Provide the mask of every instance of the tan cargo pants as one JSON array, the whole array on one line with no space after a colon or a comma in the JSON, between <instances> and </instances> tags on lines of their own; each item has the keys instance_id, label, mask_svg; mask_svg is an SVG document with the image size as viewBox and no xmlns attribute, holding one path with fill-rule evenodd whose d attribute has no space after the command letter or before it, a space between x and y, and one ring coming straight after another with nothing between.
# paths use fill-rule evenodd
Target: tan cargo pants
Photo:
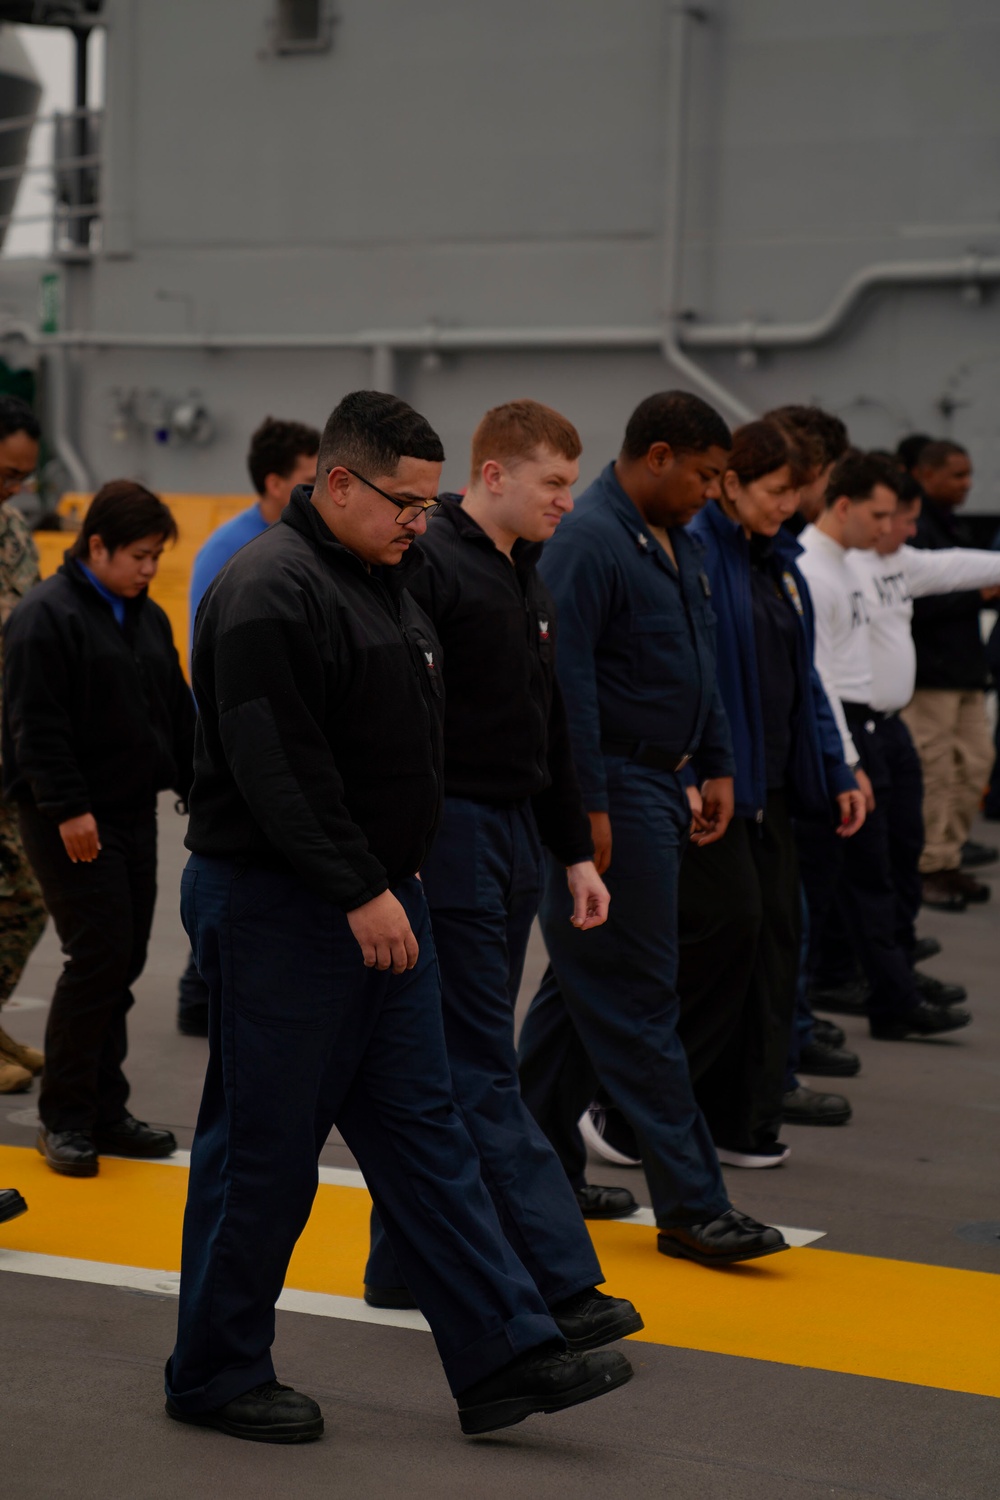
<instances>
[{"instance_id":1,"label":"tan cargo pants","mask_svg":"<svg viewBox=\"0 0 1000 1500\"><path fill-rule=\"evenodd\" d=\"M984 692L918 689L902 716L912 736L921 761L924 783L925 844L919 867L923 875L960 867L961 848L967 839L993 765L994 746L985 711Z\"/></svg>"}]
</instances>

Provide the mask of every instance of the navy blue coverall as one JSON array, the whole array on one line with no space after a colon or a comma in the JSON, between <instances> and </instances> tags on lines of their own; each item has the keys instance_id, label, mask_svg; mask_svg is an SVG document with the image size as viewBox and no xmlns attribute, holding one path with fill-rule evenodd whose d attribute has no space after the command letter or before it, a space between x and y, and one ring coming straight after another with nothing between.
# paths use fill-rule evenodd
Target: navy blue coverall
<instances>
[{"instance_id":1,"label":"navy blue coverall","mask_svg":"<svg viewBox=\"0 0 1000 1500\"><path fill-rule=\"evenodd\" d=\"M445 802L442 823L420 873L431 915L441 977L445 1033L456 1101L479 1152L484 1176L506 1236L550 1307L604 1279L573 1192L555 1152L520 1097L514 1039L514 1012L531 927L538 909L542 875L542 838L563 867L592 858L592 842L570 753L564 710L554 671L555 616L551 599L535 568L542 547L519 540L509 559L462 507L458 497L449 497L420 545L428 563L413 579L410 590L431 619L443 647L445 689ZM397 1287L404 1281L377 1214L373 1214L371 1251L364 1282L374 1288Z\"/></svg>"},{"instance_id":2,"label":"navy blue coverall","mask_svg":"<svg viewBox=\"0 0 1000 1500\"><path fill-rule=\"evenodd\" d=\"M713 611L698 544L680 528L671 529L676 568L608 466L580 499L545 550L540 569L556 603L560 624L556 664L586 809L610 814L612 859L605 878L613 899L606 925L583 935L572 927L564 873L549 857L540 918L552 966L528 1013L520 1037L520 1075L525 1101L553 1142L575 1186L582 1186L585 1155L576 1124L599 1082L624 1113L638 1140L657 1222L661 1228L711 1221L730 1208L710 1134L693 1095L685 1052L677 1033L677 876L691 821L683 777L671 768L696 751L703 778L733 776L731 737L716 684Z\"/></svg>"}]
</instances>

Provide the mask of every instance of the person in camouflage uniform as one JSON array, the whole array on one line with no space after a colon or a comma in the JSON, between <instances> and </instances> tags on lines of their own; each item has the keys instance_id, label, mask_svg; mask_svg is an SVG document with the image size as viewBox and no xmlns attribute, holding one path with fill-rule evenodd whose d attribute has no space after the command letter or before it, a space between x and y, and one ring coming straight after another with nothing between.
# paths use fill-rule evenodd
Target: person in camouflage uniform
<instances>
[{"instance_id":1,"label":"person in camouflage uniform","mask_svg":"<svg viewBox=\"0 0 1000 1500\"><path fill-rule=\"evenodd\" d=\"M14 397L0 397L0 625L4 625L12 610L40 578L38 555L30 530L10 501L37 466L39 427L28 405ZM14 991L29 957L41 935L47 919L42 892L25 854L14 809L0 799L0 1008ZM32 1075L41 1072L44 1060L41 1050L16 1042L0 1027L0 1093L16 1093L30 1089ZM2 646L0 642L0 669L2 665Z\"/></svg>"}]
</instances>

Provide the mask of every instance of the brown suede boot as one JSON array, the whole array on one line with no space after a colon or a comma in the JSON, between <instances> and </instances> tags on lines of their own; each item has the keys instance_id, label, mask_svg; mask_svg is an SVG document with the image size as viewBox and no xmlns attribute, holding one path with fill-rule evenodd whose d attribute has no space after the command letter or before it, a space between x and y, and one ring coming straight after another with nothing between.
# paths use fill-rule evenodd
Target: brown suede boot
<instances>
[{"instance_id":1,"label":"brown suede boot","mask_svg":"<svg viewBox=\"0 0 1000 1500\"><path fill-rule=\"evenodd\" d=\"M35 1076L42 1071L44 1064L44 1054L38 1049L26 1044L17 1043L0 1027L0 1060L12 1061Z\"/></svg>"},{"instance_id":2,"label":"brown suede boot","mask_svg":"<svg viewBox=\"0 0 1000 1500\"><path fill-rule=\"evenodd\" d=\"M0 1094L22 1093L30 1089L32 1081L32 1075L30 1071L0 1054Z\"/></svg>"}]
</instances>

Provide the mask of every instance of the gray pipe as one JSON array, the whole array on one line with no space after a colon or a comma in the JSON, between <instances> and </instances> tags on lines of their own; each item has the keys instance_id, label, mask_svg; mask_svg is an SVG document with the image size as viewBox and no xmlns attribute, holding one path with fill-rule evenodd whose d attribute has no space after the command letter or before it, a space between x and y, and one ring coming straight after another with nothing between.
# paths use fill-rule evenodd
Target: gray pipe
<instances>
[{"instance_id":1,"label":"gray pipe","mask_svg":"<svg viewBox=\"0 0 1000 1500\"><path fill-rule=\"evenodd\" d=\"M49 357L51 377L52 421L52 440L56 453L66 469L74 489L85 492L92 489L91 476L70 435L69 413L70 407L68 353L66 347L54 347Z\"/></svg>"},{"instance_id":2,"label":"gray pipe","mask_svg":"<svg viewBox=\"0 0 1000 1500\"><path fill-rule=\"evenodd\" d=\"M686 325L681 332L682 341L690 347L719 349L736 348L783 348L800 347L824 342L838 332L866 292L878 286L898 286L918 284L965 283L976 285L982 282L1000 280L1000 257L969 254L963 257L933 261L907 261L876 263L858 272L849 279L823 315L813 320L799 323L756 323L751 321L727 325Z\"/></svg>"},{"instance_id":3,"label":"gray pipe","mask_svg":"<svg viewBox=\"0 0 1000 1500\"><path fill-rule=\"evenodd\" d=\"M667 86L668 105L665 147L666 154L663 233L662 292L664 322L660 342L665 359L730 417L740 421L750 420L755 414L736 396L694 361L680 346L685 334L680 319L680 284L683 235L684 185L687 150L687 89L689 28L691 21L707 19L699 7L686 4L672 4L671 9Z\"/></svg>"}]
</instances>

